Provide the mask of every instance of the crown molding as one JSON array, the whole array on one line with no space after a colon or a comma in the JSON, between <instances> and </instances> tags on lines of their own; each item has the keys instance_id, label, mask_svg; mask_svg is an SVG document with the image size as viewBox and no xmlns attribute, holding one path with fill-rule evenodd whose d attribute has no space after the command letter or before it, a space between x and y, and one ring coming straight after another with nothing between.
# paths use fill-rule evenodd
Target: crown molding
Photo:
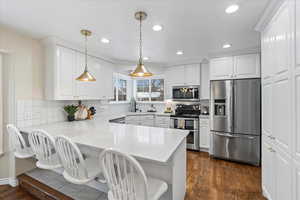
<instances>
[{"instance_id":1,"label":"crown molding","mask_svg":"<svg viewBox=\"0 0 300 200\"><path fill-rule=\"evenodd\" d=\"M260 18L260 19L256 25L255 28L256 31L262 32L274 15L280 7L286 0L269 0L268 4L266 8Z\"/></svg>"},{"instance_id":2,"label":"crown molding","mask_svg":"<svg viewBox=\"0 0 300 200\"><path fill-rule=\"evenodd\" d=\"M40 40L42 44L46 46L57 45L77 51L81 53L84 53L84 46L77 44L72 43L62 39L55 36L51 36ZM88 55L92 56L109 63L115 64L115 60L104 56L102 55L98 52L92 49L89 49L88 54Z\"/></svg>"}]
</instances>

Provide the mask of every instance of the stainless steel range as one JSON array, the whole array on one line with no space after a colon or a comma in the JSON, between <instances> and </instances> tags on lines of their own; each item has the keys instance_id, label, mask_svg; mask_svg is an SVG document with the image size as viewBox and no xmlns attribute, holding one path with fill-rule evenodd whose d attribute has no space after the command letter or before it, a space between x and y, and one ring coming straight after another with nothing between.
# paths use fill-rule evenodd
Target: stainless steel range
<instances>
[{"instance_id":1,"label":"stainless steel range","mask_svg":"<svg viewBox=\"0 0 300 200\"><path fill-rule=\"evenodd\" d=\"M171 115L171 128L188 130L190 131L188 136L187 137L187 149L195 150L199 150L200 149L199 144L199 116L201 112L199 104L187 105L181 104L177 104L176 107L175 111L175 115Z\"/></svg>"}]
</instances>

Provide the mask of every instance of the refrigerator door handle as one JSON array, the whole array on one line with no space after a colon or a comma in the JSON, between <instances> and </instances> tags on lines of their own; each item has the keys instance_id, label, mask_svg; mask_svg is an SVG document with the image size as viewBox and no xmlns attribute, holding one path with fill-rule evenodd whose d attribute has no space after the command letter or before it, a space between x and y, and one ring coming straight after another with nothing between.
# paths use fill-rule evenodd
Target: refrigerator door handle
<instances>
[{"instance_id":1,"label":"refrigerator door handle","mask_svg":"<svg viewBox=\"0 0 300 200\"><path fill-rule=\"evenodd\" d=\"M222 137L235 138L244 138L252 140L256 138L252 136L238 136L230 134L224 134L218 133L214 133L214 134Z\"/></svg>"}]
</instances>

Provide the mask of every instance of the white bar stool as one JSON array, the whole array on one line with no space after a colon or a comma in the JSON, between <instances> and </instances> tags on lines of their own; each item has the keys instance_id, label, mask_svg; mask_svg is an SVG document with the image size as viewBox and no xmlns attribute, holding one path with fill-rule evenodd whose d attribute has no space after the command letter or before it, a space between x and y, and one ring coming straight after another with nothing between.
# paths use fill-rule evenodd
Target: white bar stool
<instances>
[{"instance_id":1,"label":"white bar stool","mask_svg":"<svg viewBox=\"0 0 300 200\"><path fill-rule=\"evenodd\" d=\"M108 185L109 190L108 195L108 200L159 200L162 195L167 191L168 187L167 183L163 181L149 177L147 178L143 169L136 159L128 155L118 151L110 149L103 151L100 155L99 159L100 163L102 169Z\"/></svg>"},{"instance_id":2,"label":"white bar stool","mask_svg":"<svg viewBox=\"0 0 300 200\"><path fill-rule=\"evenodd\" d=\"M36 164L37 167L43 169L56 169L62 167L57 153L55 147L55 141L53 137L46 132L42 130L33 130L29 135L28 139L31 147L36 156L37 161Z\"/></svg>"},{"instance_id":3,"label":"white bar stool","mask_svg":"<svg viewBox=\"0 0 300 200\"><path fill-rule=\"evenodd\" d=\"M92 180L96 179L99 175L100 175L101 171L99 167L98 160L94 158L88 158L84 159L82 154L79 149L77 145L74 143L68 138L64 136L58 136L55 140L56 149L59 155L62 164L64 168L63 175L66 180L72 183L77 184L85 184Z\"/></svg>"},{"instance_id":4,"label":"white bar stool","mask_svg":"<svg viewBox=\"0 0 300 200\"><path fill-rule=\"evenodd\" d=\"M8 124L7 126L7 130L11 138L11 141L14 149L14 153L15 157L23 159L33 157L34 155L33 151L32 150L26 143L22 135L18 129L12 124Z\"/></svg>"}]
</instances>

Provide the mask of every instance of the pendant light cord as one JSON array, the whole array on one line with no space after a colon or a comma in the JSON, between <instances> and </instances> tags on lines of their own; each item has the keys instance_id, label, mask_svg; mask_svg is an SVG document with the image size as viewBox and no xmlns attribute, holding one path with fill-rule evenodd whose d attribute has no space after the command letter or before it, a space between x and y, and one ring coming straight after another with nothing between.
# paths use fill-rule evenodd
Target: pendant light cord
<instances>
[{"instance_id":1,"label":"pendant light cord","mask_svg":"<svg viewBox=\"0 0 300 200\"><path fill-rule=\"evenodd\" d=\"M85 72L88 71L87 66L87 33L85 36Z\"/></svg>"},{"instance_id":2,"label":"pendant light cord","mask_svg":"<svg viewBox=\"0 0 300 200\"><path fill-rule=\"evenodd\" d=\"M140 23L140 28L139 26L140 30L139 33L140 39L139 44L140 42L139 47L140 45L139 50L140 48L139 55L140 53L139 57L140 56L139 60L140 64L143 64L143 60L142 55L143 51L142 53L142 14L140 14L140 21L139 19Z\"/></svg>"}]
</instances>

